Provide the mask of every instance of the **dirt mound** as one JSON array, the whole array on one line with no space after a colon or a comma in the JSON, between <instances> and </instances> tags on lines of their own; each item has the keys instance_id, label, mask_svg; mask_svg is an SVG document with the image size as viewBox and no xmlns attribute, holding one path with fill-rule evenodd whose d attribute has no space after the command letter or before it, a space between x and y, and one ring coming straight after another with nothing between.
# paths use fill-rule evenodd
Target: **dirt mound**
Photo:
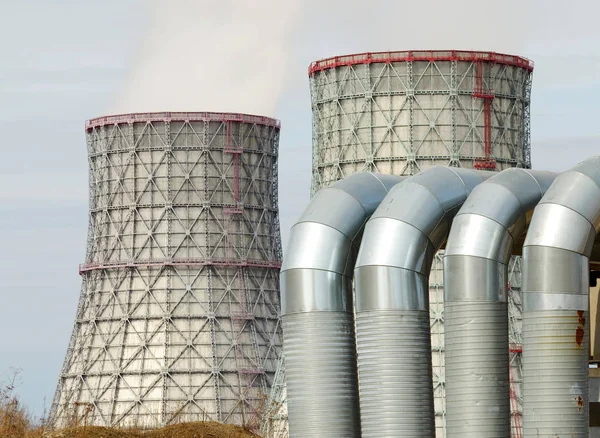
<instances>
[{"instance_id":1,"label":"dirt mound","mask_svg":"<svg viewBox=\"0 0 600 438\"><path fill-rule=\"evenodd\" d=\"M47 438L247 438L256 437L258 436L238 426L228 425L212 422L196 422L169 426L157 430L144 432L139 430L128 430L99 427L81 427L62 430L50 434Z\"/></svg>"}]
</instances>

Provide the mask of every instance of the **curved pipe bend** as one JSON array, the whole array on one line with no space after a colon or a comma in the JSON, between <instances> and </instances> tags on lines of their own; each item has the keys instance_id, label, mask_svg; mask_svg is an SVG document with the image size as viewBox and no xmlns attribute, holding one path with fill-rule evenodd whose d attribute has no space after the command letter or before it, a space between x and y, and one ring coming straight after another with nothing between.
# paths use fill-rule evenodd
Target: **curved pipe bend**
<instances>
[{"instance_id":1,"label":"curved pipe bend","mask_svg":"<svg viewBox=\"0 0 600 438\"><path fill-rule=\"evenodd\" d=\"M556 177L555 173L513 168L502 171L475 188L454 219L445 249L444 273L446 373L447 437L501 437L510 438L509 378L507 289L508 277L507 269L514 243L519 240L527 226L528 217Z\"/></svg>"},{"instance_id":2,"label":"curved pipe bend","mask_svg":"<svg viewBox=\"0 0 600 438\"><path fill-rule=\"evenodd\" d=\"M292 229L281 273L282 315L284 339L283 344L286 366L289 430L291 437L317 437L348 438L360 436L356 358L351 282L354 264L365 222L393 186L404 178L400 177L367 173L358 173L318 192Z\"/></svg>"},{"instance_id":3,"label":"curved pipe bend","mask_svg":"<svg viewBox=\"0 0 600 438\"><path fill-rule=\"evenodd\" d=\"M434 255L446 240L454 216L471 191L494 173L446 167L434 167L407 179L393 188L367 223L357 259L355 273L357 351L360 383L360 404L362 437L397 437L408 436L429 438L435 435L429 322L428 277Z\"/></svg>"},{"instance_id":4,"label":"curved pipe bend","mask_svg":"<svg viewBox=\"0 0 600 438\"><path fill-rule=\"evenodd\" d=\"M351 289L348 282L352 279L354 265L365 222L370 217L391 188L405 178L371 173L356 173L318 192L290 231L288 250L281 269L282 316L300 312L321 311L341 311L352 312ZM320 289L313 287L322 280L333 280L338 277L345 277L343 284L348 287L342 290L338 288ZM340 285L339 280L335 280L332 284ZM305 276L310 273L310 279Z\"/></svg>"},{"instance_id":5,"label":"curved pipe bend","mask_svg":"<svg viewBox=\"0 0 600 438\"><path fill-rule=\"evenodd\" d=\"M593 244L600 227L600 158L596 155L558 176L535 209L523 249L523 353L524 393L524 437L563 436L588 437L588 355L589 333L586 322L588 318L589 262Z\"/></svg>"}]
</instances>

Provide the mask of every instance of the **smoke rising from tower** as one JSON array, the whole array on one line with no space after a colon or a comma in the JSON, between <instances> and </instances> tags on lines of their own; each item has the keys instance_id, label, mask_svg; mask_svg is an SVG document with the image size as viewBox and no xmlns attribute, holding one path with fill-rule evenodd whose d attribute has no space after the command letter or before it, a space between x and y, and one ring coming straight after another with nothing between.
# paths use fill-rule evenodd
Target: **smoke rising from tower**
<instances>
[{"instance_id":1,"label":"smoke rising from tower","mask_svg":"<svg viewBox=\"0 0 600 438\"><path fill-rule=\"evenodd\" d=\"M279 96L283 91L290 53L288 49L288 36L292 28L292 23L300 5L299 1L266 0L258 2L191 0L176 0L167 2L154 0L149 3L148 25L124 89L111 112L118 113L160 111L195 111L202 109L219 112L229 111L274 116Z\"/></svg>"},{"instance_id":2,"label":"smoke rising from tower","mask_svg":"<svg viewBox=\"0 0 600 438\"><path fill-rule=\"evenodd\" d=\"M283 93L292 89L302 89L307 92L306 69L310 61L337 53L369 51L401 50L405 48L487 50L523 54L531 27L531 5L511 0L494 5L486 5L485 12L475 0L460 0L450 3L436 2L434 12L427 3L392 3L382 0L375 0L366 7L340 0L319 1L315 0L263 0L254 2L194 0L146 1L147 25L123 89L109 113L160 111L229 111L274 116ZM490 20L499 25L510 25L510 32L490 32ZM428 32L419 22L426 18Z\"/></svg>"}]
</instances>

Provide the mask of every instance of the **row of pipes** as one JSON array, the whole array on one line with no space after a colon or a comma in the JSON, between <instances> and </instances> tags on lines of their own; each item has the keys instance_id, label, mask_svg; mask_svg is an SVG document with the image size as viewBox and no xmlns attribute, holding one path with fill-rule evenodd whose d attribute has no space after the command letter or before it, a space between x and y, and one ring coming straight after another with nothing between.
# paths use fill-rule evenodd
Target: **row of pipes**
<instances>
[{"instance_id":1,"label":"row of pipes","mask_svg":"<svg viewBox=\"0 0 600 438\"><path fill-rule=\"evenodd\" d=\"M292 229L281 273L282 309L289 426L290 437L429 437L435 436L428 287L428 278L435 253L445 245L444 266L446 401L446 437L510 438L508 307L508 261L523 243L523 437L588 437L588 312L589 260L600 223L600 157L593 157L562 174L513 168L498 173L437 166L409 178L360 172L318 192Z\"/></svg>"}]
</instances>

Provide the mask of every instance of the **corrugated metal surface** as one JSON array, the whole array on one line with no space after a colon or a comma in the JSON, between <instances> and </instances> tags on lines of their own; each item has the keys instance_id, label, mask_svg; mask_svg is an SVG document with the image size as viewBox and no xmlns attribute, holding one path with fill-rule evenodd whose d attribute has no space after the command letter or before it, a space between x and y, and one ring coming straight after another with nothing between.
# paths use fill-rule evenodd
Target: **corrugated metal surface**
<instances>
[{"instance_id":1,"label":"corrugated metal surface","mask_svg":"<svg viewBox=\"0 0 600 438\"><path fill-rule=\"evenodd\" d=\"M448 302L445 307L446 353L446 382L447 436L472 438L491 437L505 438L510 437L510 422L506 420L510 417L508 369L509 365L507 302L482 302L458 303ZM499 382L498 377L506 378Z\"/></svg>"},{"instance_id":2,"label":"corrugated metal surface","mask_svg":"<svg viewBox=\"0 0 600 438\"><path fill-rule=\"evenodd\" d=\"M431 350L428 311L370 311L358 313L356 318L357 332L357 347L359 355L363 358L359 365L359 377L361 404L361 424L363 437L432 437L435 433L432 391L424 392L417 400L413 396L416 388L431 386ZM383 397L387 403L382 407L380 402ZM410 350L410 354L405 353Z\"/></svg>"},{"instance_id":3,"label":"corrugated metal surface","mask_svg":"<svg viewBox=\"0 0 600 438\"><path fill-rule=\"evenodd\" d=\"M588 371L587 364L589 340L589 331L585 328L589 312L570 310L525 311L523 321L523 360L525 408L524 413L524 438L550 437L588 438Z\"/></svg>"},{"instance_id":4,"label":"corrugated metal surface","mask_svg":"<svg viewBox=\"0 0 600 438\"><path fill-rule=\"evenodd\" d=\"M360 420L358 414L358 397L357 393L354 327L352 314L345 312L306 312L287 315L283 316L283 326L285 335L284 352L286 360L286 375L289 428L290 436L306 438L339 437L360 437ZM324 385L323 382L333 382L333 385Z\"/></svg>"}]
</instances>

